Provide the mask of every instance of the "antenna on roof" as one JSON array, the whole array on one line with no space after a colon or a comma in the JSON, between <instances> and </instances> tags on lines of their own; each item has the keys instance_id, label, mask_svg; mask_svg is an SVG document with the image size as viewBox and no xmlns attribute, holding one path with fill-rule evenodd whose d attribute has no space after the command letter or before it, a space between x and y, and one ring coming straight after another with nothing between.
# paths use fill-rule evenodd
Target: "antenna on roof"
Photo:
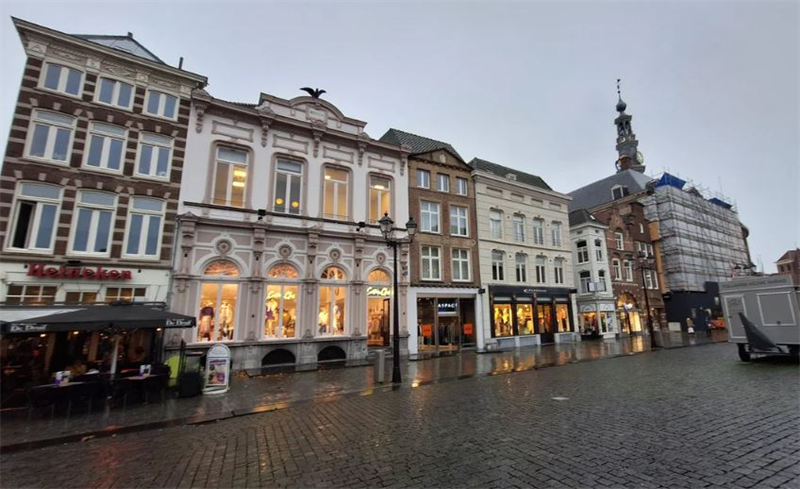
<instances>
[{"instance_id":1,"label":"antenna on roof","mask_svg":"<svg viewBox=\"0 0 800 489\"><path fill-rule=\"evenodd\" d=\"M182 65L183 65L184 58L182 56L179 58L179 62L178 69L182 69Z\"/></svg>"}]
</instances>

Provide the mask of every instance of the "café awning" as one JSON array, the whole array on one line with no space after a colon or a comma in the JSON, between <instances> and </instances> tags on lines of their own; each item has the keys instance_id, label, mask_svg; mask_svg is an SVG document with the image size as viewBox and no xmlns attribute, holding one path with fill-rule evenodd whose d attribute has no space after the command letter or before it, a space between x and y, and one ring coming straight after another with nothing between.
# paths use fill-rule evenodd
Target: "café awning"
<instances>
[{"instance_id":1,"label":"caf\u00e9 awning","mask_svg":"<svg viewBox=\"0 0 800 489\"><path fill-rule=\"evenodd\" d=\"M197 320L193 317L170 312L144 305L129 304L92 306L84 309L16 320L5 320L1 330L5 334L16 334L47 333L69 331L89 331L102 330L119 331L141 329L170 328L179 328L194 327Z\"/></svg>"}]
</instances>

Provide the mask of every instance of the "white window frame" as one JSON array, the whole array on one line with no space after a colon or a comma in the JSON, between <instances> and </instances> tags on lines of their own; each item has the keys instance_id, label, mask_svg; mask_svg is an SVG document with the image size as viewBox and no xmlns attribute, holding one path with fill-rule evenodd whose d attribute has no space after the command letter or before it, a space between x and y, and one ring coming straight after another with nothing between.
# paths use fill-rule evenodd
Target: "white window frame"
<instances>
[{"instance_id":1,"label":"white window frame","mask_svg":"<svg viewBox=\"0 0 800 489\"><path fill-rule=\"evenodd\" d=\"M43 283L10 283L7 287L6 303L23 305L46 304L55 302L59 292L59 286L54 283L49 284ZM21 295L11 295L11 289L13 286L22 287ZM44 296L43 294L46 288L56 290L52 296ZM34 295L28 293L29 288L38 287L39 289L38 293ZM25 298L35 298L34 302L26 302ZM10 297L18 299L18 301L9 300Z\"/></svg>"},{"instance_id":2,"label":"white window frame","mask_svg":"<svg viewBox=\"0 0 800 489\"><path fill-rule=\"evenodd\" d=\"M69 237L69 254L77 256L99 256L106 257L110 256L115 228L118 198L116 194L97 190L83 189L78 192L75 201L72 224ZM87 251L81 251L75 250L75 241L78 231L78 225L81 209L89 210L92 213L90 219L89 230L87 238ZM111 218L109 225L106 248L107 252L101 252L89 251L94 249L97 243L99 212L111 212ZM87 193L91 193L104 194L113 198L113 204L109 205L81 202L82 197Z\"/></svg>"},{"instance_id":3,"label":"white window frame","mask_svg":"<svg viewBox=\"0 0 800 489\"><path fill-rule=\"evenodd\" d=\"M652 275L652 271L650 270L646 270L644 271L645 281L645 287L650 290L654 289Z\"/></svg>"},{"instance_id":4,"label":"white window frame","mask_svg":"<svg viewBox=\"0 0 800 489\"><path fill-rule=\"evenodd\" d=\"M546 283L546 264L547 260L546 257L538 256L535 260L535 275L536 283Z\"/></svg>"},{"instance_id":5,"label":"white window frame","mask_svg":"<svg viewBox=\"0 0 800 489\"><path fill-rule=\"evenodd\" d=\"M213 204L231 207L239 207L233 203L232 198L234 183L239 183L234 181L237 171L245 171L242 194L242 199L241 208L245 207L247 202L247 187L250 174L250 152L242 148L220 144L215 146L214 151L215 158L212 179L212 186L210 199ZM225 198L225 203L221 204L216 200L217 186L217 174L221 165L228 165ZM220 151L222 148L246 154L244 163L230 159L220 158Z\"/></svg>"},{"instance_id":6,"label":"white window frame","mask_svg":"<svg viewBox=\"0 0 800 489\"><path fill-rule=\"evenodd\" d=\"M437 202L427 201L420 201L420 231L425 233L436 234L441 234L441 224L440 220L441 212L441 204Z\"/></svg>"},{"instance_id":7,"label":"white window frame","mask_svg":"<svg viewBox=\"0 0 800 489\"><path fill-rule=\"evenodd\" d=\"M551 238L553 247L561 247L563 243L562 237L562 226L560 222L555 222L555 221L551 223Z\"/></svg>"},{"instance_id":8,"label":"white window frame","mask_svg":"<svg viewBox=\"0 0 800 489\"><path fill-rule=\"evenodd\" d=\"M532 235L533 239L533 243L536 245L544 245L544 219L535 218L532 220L533 224L533 231Z\"/></svg>"},{"instance_id":9,"label":"white window frame","mask_svg":"<svg viewBox=\"0 0 800 489\"><path fill-rule=\"evenodd\" d=\"M515 242L525 242L525 216L521 214L516 213L512 216L512 220L514 232L514 238Z\"/></svg>"},{"instance_id":10,"label":"white window frame","mask_svg":"<svg viewBox=\"0 0 800 489\"><path fill-rule=\"evenodd\" d=\"M421 280L428 281L442 281L442 248L437 246L430 246L426 245L421 247L421 263L420 274ZM425 268L422 264L427 260L429 264L428 270L431 272L435 271L433 265L435 260L436 268L436 276L432 275L428 277L425 276ZM437 250L436 254L431 253L432 250Z\"/></svg>"},{"instance_id":11,"label":"white window frame","mask_svg":"<svg viewBox=\"0 0 800 489\"><path fill-rule=\"evenodd\" d=\"M577 263L579 264L588 263L589 261L588 243L584 240L581 240L576 243L577 249ZM583 246L580 244L583 243Z\"/></svg>"},{"instance_id":12,"label":"white window frame","mask_svg":"<svg viewBox=\"0 0 800 489\"><path fill-rule=\"evenodd\" d=\"M274 181L273 186L274 198L272 199L273 211L281 214L299 216L303 214L304 175L306 170L306 166L303 162L291 159L278 158L275 162ZM298 202L297 211L293 213L290 201L292 184L295 179L299 181ZM278 191L279 175L285 175L286 179L285 194L281 196L278 195ZM300 170L299 173L294 171L278 168L282 162L299 166ZM285 202L279 205L277 201L280 197ZM284 207L284 210L279 210L278 206Z\"/></svg>"},{"instance_id":13,"label":"white window frame","mask_svg":"<svg viewBox=\"0 0 800 489\"><path fill-rule=\"evenodd\" d=\"M489 217L489 225L490 237L493 239L503 239L503 211L496 209L490 209L488 219ZM493 215L499 216L499 219L493 219Z\"/></svg>"},{"instance_id":14,"label":"white window frame","mask_svg":"<svg viewBox=\"0 0 800 489\"><path fill-rule=\"evenodd\" d=\"M624 250L624 236L622 232L616 231L615 231L614 235L615 239L615 243L616 249L620 250Z\"/></svg>"},{"instance_id":15,"label":"white window frame","mask_svg":"<svg viewBox=\"0 0 800 489\"><path fill-rule=\"evenodd\" d=\"M527 283L527 255L517 253L515 256L515 274L516 282L521 283Z\"/></svg>"},{"instance_id":16,"label":"white window frame","mask_svg":"<svg viewBox=\"0 0 800 489\"><path fill-rule=\"evenodd\" d=\"M394 180L391 178L385 175L377 173L370 173L367 180L368 186L368 212L369 220L374 223L378 223L381 218L387 213L391 215L394 203L392 194L393 190ZM377 178L388 182L388 188L379 189L373 186L372 178ZM376 201L379 207L377 210L377 216L373 216L372 199L372 194L374 191L377 195ZM389 209L381 209L380 207L384 194L388 194L389 205Z\"/></svg>"},{"instance_id":17,"label":"white window frame","mask_svg":"<svg viewBox=\"0 0 800 489\"><path fill-rule=\"evenodd\" d=\"M107 286L102 288L102 299L99 298L100 294L98 294L98 301L104 302L121 301L122 294L118 293L124 290L131 290L131 298L130 302L134 303L138 301L147 302L147 297L148 287L144 286ZM119 291L112 301L108 294L109 289L116 289ZM137 290L142 290L145 292L141 295L137 295Z\"/></svg>"},{"instance_id":18,"label":"white window frame","mask_svg":"<svg viewBox=\"0 0 800 489\"><path fill-rule=\"evenodd\" d=\"M505 253L500 250L491 250L491 264L492 280L497 281L504 281L504 263Z\"/></svg>"},{"instance_id":19,"label":"white window frame","mask_svg":"<svg viewBox=\"0 0 800 489\"><path fill-rule=\"evenodd\" d=\"M143 109L143 113L147 115L161 118L174 121L178 119L180 108L180 103L181 101L180 96L161 90L149 89L146 91ZM164 110L166 109L166 104L167 96L176 98L175 107L175 113L172 117L164 114ZM154 94L158 94L159 98L157 112L155 113L149 111L150 99Z\"/></svg>"},{"instance_id":20,"label":"white window frame","mask_svg":"<svg viewBox=\"0 0 800 489\"><path fill-rule=\"evenodd\" d=\"M132 111L135 97L136 95L136 88L135 84L116 78L103 75L102 76L98 76L96 84L94 102L100 105L111 107L127 111ZM112 103L103 102L100 99L103 78L115 83L112 90ZM121 83L131 87L131 95L128 107L114 102L119 100L119 96L121 89Z\"/></svg>"},{"instance_id":21,"label":"white window frame","mask_svg":"<svg viewBox=\"0 0 800 489\"><path fill-rule=\"evenodd\" d=\"M579 290L581 294L587 294L593 292L591 285L592 285L592 276L591 271L585 270L579 273Z\"/></svg>"},{"instance_id":22,"label":"white window frame","mask_svg":"<svg viewBox=\"0 0 800 489\"><path fill-rule=\"evenodd\" d=\"M120 126L99 121L90 121L84 147L84 154L82 167L93 171L99 171L117 174L123 173L126 161L128 137L128 130L125 126ZM108 168L110 149L110 140L114 140L121 141L122 146L119 169L114 169ZM101 151L100 166L94 166L89 164L93 137L98 137L103 138L103 142ZM123 130L123 135L115 134L109 131L105 131L102 126L108 126Z\"/></svg>"},{"instance_id":23,"label":"white window frame","mask_svg":"<svg viewBox=\"0 0 800 489\"><path fill-rule=\"evenodd\" d=\"M146 196L131 196L128 207L128 213L126 221L125 236L122 246L122 256L126 258L155 261L160 260L161 254L163 234L165 223L165 214L166 201L157 198ZM134 214L143 216L141 232L139 239L139 253L128 253L128 247L131 230L132 220ZM147 237L150 227L150 216L156 216L160 217L160 229L158 230L156 252L155 254L151 255L146 254ZM136 209L134 201L137 199L147 199L161 202L162 206L161 211L156 211L144 209Z\"/></svg>"},{"instance_id":24,"label":"white window frame","mask_svg":"<svg viewBox=\"0 0 800 489\"><path fill-rule=\"evenodd\" d=\"M600 263L603 259L602 241L598 239L599 240L595 240L595 252L596 260Z\"/></svg>"},{"instance_id":25,"label":"white window frame","mask_svg":"<svg viewBox=\"0 0 800 489\"><path fill-rule=\"evenodd\" d=\"M633 282L633 271L632 262L629 260L623 260L622 265L623 267L624 281Z\"/></svg>"},{"instance_id":26,"label":"white window frame","mask_svg":"<svg viewBox=\"0 0 800 489\"><path fill-rule=\"evenodd\" d=\"M446 174L441 174L437 173L437 191L441 192L450 193L450 176Z\"/></svg>"},{"instance_id":27,"label":"white window frame","mask_svg":"<svg viewBox=\"0 0 800 489\"><path fill-rule=\"evenodd\" d=\"M613 280L623 281L621 260L617 258L613 258L612 261L613 276Z\"/></svg>"},{"instance_id":28,"label":"white window frame","mask_svg":"<svg viewBox=\"0 0 800 489\"><path fill-rule=\"evenodd\" d=\"M34 253L52 254L58 234L58 230L61 210L63 199L63 188L59 186L39 182L19 181L15 189L14 202L13 210L11 214L11 219L8 224L5 250ZM36 208L34 217L28 231L29 233L29 246L17 248L13 246L13 240L17 230L20 208L20 200L23 200L36 203ZM30 246L31 244L35 244L37 237L32 234L38 230L41 220L41 205L55 205L53 225L48 248L38 248ZM56 199L45 197L38 197L26 196L22 194L23 186L27 184L32 185L39 185L57 189L60 196Z\"/></svg>"},{"instance_id":29,"label":"white window frame","mask_svg":"<svg viewBox=\"0 0 800 489\"><path fill-rule=\"evenodd\" d=\"M471 276L470 250L461 248L451 248L452 276L452 282L471 282ZM461 265L466 264L466 278L463 277ZM457 269L459 273L455 274ZM456 274L460 277L456 278ZM457 252L459 256L456 256Z\"/></svg>"},{"instance_id":30,"label":"white window frame","mask_svg":"<svg viewBox=\"0 0 800 489\"><path fill-rule=\"evenodd\" d=\"M323 168L323 178L322 213L323 217L328 219L343 220L347 220L350 212L349 203L350 172L346 169L335 166L328 165ZM341 215L330 212L326 212L325 208L327 200L326 196L329 189L333 192L333 209L330 210L336 211L340 203L340 198L344 199L345 214ZM335 180L332 175L329 179L327 173L330 170L345 173L345 180ZM341 196L342 192L342 185L344 188L343 197Z\"/></svg>"},{"instance_id":31,"label":"white window frame","mask_svg":"<svg viewBox=\"0 0 800 489\"><path fill-rule=\"evenodd\" d=\"M77 118L71 115L55 111L42 109L33 109L26 139L25 152L25 157L37 161L44 161L57 164L64 166L69 166L75 137L75 131L77 123ZM36 124L48 127L47 142L45 146L44 156L31 155L31 153ZM66 129L70 131L69 140L67 145L66 156L64 160L52 158L55 147L55 135L58 129ZM68 124L60 122L51 121L38 116L42 113L50 113L65 117L72 119L72 123Z\"/></svg>"},{"instance_id":32,"label":"white window frame","mask_svg":"<svg viewBox=\"0 0 800 489\"><path fill-rule=\"evenodd\" d=\"M145 132L140 132L139 136L137 152L135 162L134 177L164 181L169 181L172 169L172 159L174 144L174 138L157 133ZM140 166L144 146L151 146L151 150L150 173L144 173L140 172ZM163 149L167 151L167 167L165 176L160 176L156 173L158 165L158 157ZM162 140L170 140L167 144ZM163 139L157 142L156 139Z\"/></svg>"},{"instance_id":33,"label":"white window frame","mask_svg":"<svg viewBox=\"0 0 800 489\"><path fill-rule=\"evenodd\" d=\"M417 188L430 189L430 181L431 171L422 169L416 169Z\"/></svg>"},{"instance_id":34,"label":"white window frame","mask_svg":"<svg viewBox=\"0 0 800 489\"><path fill-rule=\"evenodd\" d=\"M469 187L468 183L469 183L468 179L460 177L456 177L456 194L458 195L467 196L469 192ZM462 183L463 185L463 193L462 190Z\"/></svg>"},{"instance_id":35,"label":"white window frame","mask_svg":"<svg viewBox=\"0 0 800 489\"><path fill-rule=\"evenodd\" d=\"M554 260L554 283L559 284L564 284L564 259L558 258Z\"/></svg>"},{"instance_id":36,"label":"white window frame","mask_svg":"<svg viewBox=\"0 0 800 489\"><path fill-rule=\"evenodd\" d=\"M61 94L72 98L81 99L84 89L86 72L81 69L66 64L51 62L45 62L42 68L38 88L50 92ZM77 94L73 94L66 91L67 81L68 83L68 70L72 70L80 73L80 80ZM49 66L56 66L60 68L58 87L55 89L45 86L48 69Z\"/></svg>"},{"instance_id":37,"label":"white window frame","mask_svg":"<svg viewBox=\"0 0 800 489\"><path fill-rule=\"evenodd\" d=\"M450 236L469 237L469 208L464 206L450 205ZM454 233L453 222L455 218L456 224L456 229ZM460 233L462 220L463 224L464 233ZM463 216L458 213L463 210Z\"/></svg>"}]
</instances>

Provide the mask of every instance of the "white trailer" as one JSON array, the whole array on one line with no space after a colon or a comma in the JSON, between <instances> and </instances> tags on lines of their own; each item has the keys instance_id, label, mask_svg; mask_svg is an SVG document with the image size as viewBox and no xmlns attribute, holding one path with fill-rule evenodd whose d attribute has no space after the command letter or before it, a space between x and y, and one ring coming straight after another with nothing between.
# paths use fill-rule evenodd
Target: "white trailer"
<instances>
[{"instance_id":1,"label":"white trailer","mask_svg":"<svg viewBox=\"0 0 800 489\"><path fill-rule=\"evenodd\" d=\"M800 288L793 283L791 275L772 275L768 276L738 278L728 282L720 283L720 298L729 335L729 341L738 345L739 356L742 361L749 361L751 354L788 354L797 355L800 350Z\"/></svg>"}]
</instances>

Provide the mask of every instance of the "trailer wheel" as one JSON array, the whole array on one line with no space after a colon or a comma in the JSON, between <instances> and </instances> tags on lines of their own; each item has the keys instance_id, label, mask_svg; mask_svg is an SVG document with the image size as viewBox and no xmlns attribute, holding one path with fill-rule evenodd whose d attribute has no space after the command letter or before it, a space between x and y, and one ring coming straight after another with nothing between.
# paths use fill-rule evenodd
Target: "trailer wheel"
<instances>
[{"instance_id":1,"label":"trailer wheel","mask_svg":"<svg viewBox=\"0 0 800 489\"><path fill-rule=\"evenodd\" d=\"M789 346L789 354L794 357L800 357L800 345L793 345Z\"/></svg>"},{"instance_id":2,"label":"trailer wheel","mask_svg":"<svg viewBox=\"0 0 800 489\"><path fill-rule=\"evenodd\" d=\"M737 344L738 348L738 353L740 360L744 362L748 362L751 360L751 356L749 351L747 351L746 346L745 344Z\"/></svg>"}]
</instances>

